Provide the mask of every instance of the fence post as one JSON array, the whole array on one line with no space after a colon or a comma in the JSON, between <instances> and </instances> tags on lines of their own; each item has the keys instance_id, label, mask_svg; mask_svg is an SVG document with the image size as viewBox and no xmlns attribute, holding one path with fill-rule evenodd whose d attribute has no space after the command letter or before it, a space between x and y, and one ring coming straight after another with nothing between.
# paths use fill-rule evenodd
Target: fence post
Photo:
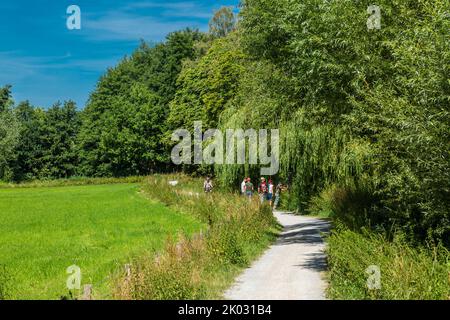
<instances>
[{"instance_id":1,"label":"fence post","mask_svg":"<svg viewBox=\"0 0 450 320\"><path fill-rule=\"evenodd\" d=\"M83 294L81 300L92 300L92 284L85 284L83 288Z\"/></svg>"},{"instance_id":2,"label":"fence post","mask_svg":"<svg viewBox=\"0 0 450 320\"><path fill-rule=\"evenodd\" d=\"M131 264L125 264L124 269L125 267L125 272L127 281L129 281L131 277Z\"/></svg>"}]
</instances>

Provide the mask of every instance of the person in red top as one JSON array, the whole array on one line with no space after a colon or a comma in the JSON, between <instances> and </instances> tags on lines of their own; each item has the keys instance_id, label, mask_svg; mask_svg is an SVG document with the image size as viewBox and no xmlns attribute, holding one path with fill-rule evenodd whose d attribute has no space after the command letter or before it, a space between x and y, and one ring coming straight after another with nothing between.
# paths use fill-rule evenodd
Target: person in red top
<instances>
[{"instance_id":1,"label":"person in red top","mask_svg":"<svg viewBox=\"0 0 450 320\"><path fill-rule=\"evenodd\" d=\"M261 177L261 182L258 186L258 193L260 197L260 200L261 204L265 202L263 201L266 200L268 191L268 186L264 177Z\"/></svg>"},{"instance_id":2,"label":"person in red top","mask_svg":"<svg viewBox=\"0 0 450 320\"><path fill-rule=\"evenodd\" d=\"M251 184L251 180L249 177L245 179L246 182L244 187L245 193L249 200L251 200L253 194L253 190L254 188L252 182Z\"/></svg>"}]
</instances>

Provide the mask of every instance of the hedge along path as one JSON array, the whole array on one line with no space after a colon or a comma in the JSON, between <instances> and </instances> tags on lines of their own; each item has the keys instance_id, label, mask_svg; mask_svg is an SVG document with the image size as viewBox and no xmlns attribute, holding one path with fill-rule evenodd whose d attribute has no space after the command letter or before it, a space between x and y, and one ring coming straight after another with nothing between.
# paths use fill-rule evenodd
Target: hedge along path
<instances>
[{"instance_id":1,"label":"hedge along path","mask_svg":"<svg viewBox=\"0 0 450 320\"><path fill-rule=\"evenodd\" d=\"M225 299L238 300L276 300L280 299L299 300L325 300L326 281L324 279L324 273L327 269L326 258L324 251L325 245L322 238L322 233L329 231L330 224L326 220L280 212L274 212L275 216L283 227L283 231L276 242L249 268L244 271L237 279L235 283L225 294Z\"/></svg>"}]
</instances>

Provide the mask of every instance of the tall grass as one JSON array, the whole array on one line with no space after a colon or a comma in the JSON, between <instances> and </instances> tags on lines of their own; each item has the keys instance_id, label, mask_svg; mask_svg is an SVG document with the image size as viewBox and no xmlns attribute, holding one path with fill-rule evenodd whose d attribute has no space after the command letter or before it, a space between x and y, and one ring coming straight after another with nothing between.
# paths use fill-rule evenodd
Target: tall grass
<instances>
[{"instance_id":1,"label":"tall grass","mask_svg":"<svg viewBox=\"0 0 450 320\"><path fill-rule=\"evenodd\" d=\"M329 297L335 299L383 299L387 300L400 299L412 299L416 300L431 299L450 299L450 253L444 246L431 244L426 247L414 247L398 234L392 241L387 240L384 236L368 232L364 234L358 233L349 230L339 229L332 233L328 240L329 286L328 293ZM371 265L376 265L380 270L381 288L370 290L367 285L368 275L365 270Z\"/></svg>"},{"instance_id":2,"label":"tall grass","mask_svg":"<svg viewBox=\"0 0 450 320\"><path fill-rule=\"evenodd\" d=\"M310 200L308 211L316 215L332 217L335 227L327 240L327 249L329 269L329 281L328 296L333 299L450 299L450 254L447 248L441 244L430 242L426 244L418 244L401 232L393 225L381 224L378 210L366 210L373 200L366 192L352 188L343 188L336 185L331 185ZM379 267L381 274L381 289L368 290L367 281L369 276L366 272L367 268L372 265Z\"/></svg>"},{"instance_id":3,"label":"tall grass","mask_svg":"<svg viewBox=\"0 0 450 320\"><path fill-rule=\"evenodd\" d=\"M331 184L325 188L317 195L312 197L309 202L307 211L316 215L333 218L353 230L358 230L363 227L376 226L377 229L383 228L388 229L388 225L382 223L379 212L371 209L371 205L374 201L374 197L363 188L349 187L341 187L335 184Z\"/></svg>"},{"instance_id":4,"label":"tall grass","mask_svg":"<svg viewBox=\"0 0 450 320\"><path fill-rule=\"evenodd\" d=\"M173 177L163 176L152 176L144 184L144 192L150 197L160 201L174 209L195 216L207 224L207 228L200 233L190 238L182 235L177 239L168 239L166 249L158 254L145 256L134 261L131 273L119 278L115 297L122 299L201 299L220 298L223 291L230 283L237 272L259 254L275 237L277 224L268 206L260 206L257 198L251 201L241 196L227 193L215 192L211 194L197 193L202 181L184 176L176 178L180 182L174 188L167 183Z\"/></svg>"}]
</instances>

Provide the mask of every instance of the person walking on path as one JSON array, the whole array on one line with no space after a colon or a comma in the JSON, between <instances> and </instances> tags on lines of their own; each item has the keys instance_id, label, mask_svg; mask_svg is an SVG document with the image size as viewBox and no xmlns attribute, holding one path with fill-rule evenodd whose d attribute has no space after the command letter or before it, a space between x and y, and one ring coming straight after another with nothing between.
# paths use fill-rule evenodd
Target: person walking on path
<instances>
[{"instance_id":1,"label":"person walking on path","mask_svg":"<svg viewBox=\"0 0 450 320\"><path fill-rule=\"evenodd\" d=\"M269 178L268 182L268 186L267 201L269 201L269 204L272 208L274 190L274 186L272 181L273 180Z\"/></svg>"},{"instance_id":2,"label":"person walking on path","mask_svg":"<svg viewBox=\"0 0 450 320\"><path fill-rule=\"evenodd\" d=\"M246 179L245 188L245 193L249 200L251 200L253 194L254 188L253 183L252 185L251 180L249 177Z\"/></svg>"},{"instance_id":3,"label":"person walking on path","mask_svg":"<svg viewBox=\"0 0 450 320\"><path fill-rule=\"evenodd\" d=\"M274 209L275 210L278 206L280 201L282 188L282 184L280 183L278 183L276 187L275 194Z\"/></svg>"},{"instance_id":4,"label":"person walking on path","mask_svg":"<svg viewBox=\"0 0 450 320\"><path fill-rule=\"evenodd\" d=\"M207 177L205 181L204 180L204 184L203 188L205 193L211 193L213 189L213 185L212 181L210 177Z\"/></svg>"},{"instance_id":5,"label":"person walking on path","mask_svg":"<svg viewBox=\"0 0 450 320\"><path fill-rule=\"evenodd\" d=\"M241 194L244 195L245 195L245 187L247 180L247 178L244 178L241 184Z\"/></svg>"},{"instance_id":6,"label":"person walking on path","mask_svg":"<svg viewBox=\"0 0 450 320\"><path fill-rule=\"evenodd\" d=\"M267 197L268 189L267 182L266 184L266 179L263 177L261 177L261 182L258 186L258 192L260 199L261 204L263 204Z\"/></svg>"}]
</instances>

